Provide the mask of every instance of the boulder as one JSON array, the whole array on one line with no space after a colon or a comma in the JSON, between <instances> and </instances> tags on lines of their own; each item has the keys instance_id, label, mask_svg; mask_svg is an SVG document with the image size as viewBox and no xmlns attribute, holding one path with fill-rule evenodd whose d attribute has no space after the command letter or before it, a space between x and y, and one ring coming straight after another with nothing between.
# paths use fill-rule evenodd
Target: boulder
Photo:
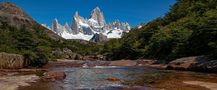
<instances>
[{"instance_id":1,"label":"boulder","mask_svg":"<svg viewBox=\"0 0 217 90\"><path fill-rule=\"evenodd\" d=\"M3 69L20 69L24 67L24 57L22 55L14 54L3 53L5 52L1 53L0 54L0 68Z\"/></svg>"},{"instance_id":2,"label":"boulder","mask_svg":"<svg viewBox=\"0 0 217 90\"><path fill-rule=\"evenodd\" d=\"M209 60L211 61L202 62L204 63L199 63L195 64L190 67L189 66L189 70L196 71L209 72L217 72L217 60Z\"/></svg>"},{"instance_id":3,"label":"boulder","mask_svg":"<svg viewBox=\"0 0 217 90\"><path fill-rule=\"evenodd\" d=\"M206 62L207 58L203 56L194 56L192 57L186 57L178 59L177 59L173 61L168 64L167 69L182 70L189 70L189 68L193 65L200 63Z\"/></svg>"},{"instance_id":4,"label":"boulder","mask_svg":"<svg viewBox=\"0 0 217 90\"><path fill-rule=\"evenodd\" d=\"M57 71L52 71L44 73L44 76L42 78L43 80L48 81L62 80L65 79L66 75L65 72Z\"/></svg>"},{"instance_id":5,"label":"boulder","mask_svg":"<svg viewBox=\"0 0 217 90\"><path fill-rule=\"evenodd\" d=\"M209 60L209 58L204 56L195 56L193 57L188 57L177 59L173 61L168 64L167 69L178 70L188 70L192 71L207 72L217 72L217 60Z\"/></svg>"}]
</instances>

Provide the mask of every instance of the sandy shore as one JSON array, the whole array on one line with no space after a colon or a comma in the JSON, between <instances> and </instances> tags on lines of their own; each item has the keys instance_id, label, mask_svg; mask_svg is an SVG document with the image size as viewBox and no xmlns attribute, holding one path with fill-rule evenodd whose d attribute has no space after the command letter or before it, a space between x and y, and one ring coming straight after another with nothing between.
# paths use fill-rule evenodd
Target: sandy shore
<instances>
[{"instance_id":1,"label":"sandy shore","mask_svg":"<svg viewBox=\"0 0 217 90\"><path fill-rule=\"evenodd\" d=\"M20 76L1 76L0 79L0 86L1 90L15 90L20 86L29 86L30 81L31 82L34 82L39 79L39 77L35 75L24 75Z\"/></svg>"},{"instance_id":2,"label":"sandy shore","mask_svg":"<svg viewBox=\"0 0 217 90\"><path fill-rule=\"evenodd\" d=\"M184 81L185 84L196 85L197 86L201 86L207 88L211 90L217 90L217 83L204 82L198 81Z\"/></svg>"}]
</instances>

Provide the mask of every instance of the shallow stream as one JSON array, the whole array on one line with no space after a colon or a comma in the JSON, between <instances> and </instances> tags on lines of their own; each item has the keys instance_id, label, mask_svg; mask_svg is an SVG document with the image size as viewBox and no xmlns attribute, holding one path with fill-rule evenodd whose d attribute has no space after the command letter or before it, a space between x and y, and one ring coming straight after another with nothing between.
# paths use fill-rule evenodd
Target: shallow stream
<instances>
[{"instance_id":1,"label":"shallow stream","mask_svg":"<svg viewBox=\"0 0 217 90\"><path fill-rule=\"evenodd\" d=\"M150 68L142 67L108 67L86 68L64 68L59 67L57 68L52 68L53 70L60 71L64 71L66 74L66 78L62 81L49 82L41 81L36 82L31 84L31 86L24 87L20 87L19 90L158 90L162 89L169 90L209 90L209 89L199 86L189 85L182 82L187 81L201 81L206 82L217 83L217 75L215 74L199 73L192 72L174 71L158 70Z\"/></svg>"}]
</instances>

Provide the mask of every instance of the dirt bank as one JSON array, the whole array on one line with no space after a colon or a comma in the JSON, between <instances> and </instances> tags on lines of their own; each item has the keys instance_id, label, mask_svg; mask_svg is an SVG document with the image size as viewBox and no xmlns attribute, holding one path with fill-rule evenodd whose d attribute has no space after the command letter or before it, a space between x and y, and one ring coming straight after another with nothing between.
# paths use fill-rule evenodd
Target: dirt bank
<instances>
[{"instance_id":1,"label":"dirt bank","mask_svg":"<svg viewBox=\"0 0 217 90\"><path fill-rule=\"evenodd\" d=\"M29 86L30 84L28 83L34 82L39 79L39 77L35 75L23 75L21 76L1 76L0 79L0 84L1 90L18 90L16 89L20 86Z\"/></svg>"},{"instance_id":2,"label":"dirt bank","mask_svg":"<svg viewBox=\"0 0 217 90\"><path fill-rule=\"evenodd\" d=\"M198 81L184 81L185 84L193 85L200 86L207 88L211 90L217 90L217 83L204 82Z\"/></svg>"}]
</instances>

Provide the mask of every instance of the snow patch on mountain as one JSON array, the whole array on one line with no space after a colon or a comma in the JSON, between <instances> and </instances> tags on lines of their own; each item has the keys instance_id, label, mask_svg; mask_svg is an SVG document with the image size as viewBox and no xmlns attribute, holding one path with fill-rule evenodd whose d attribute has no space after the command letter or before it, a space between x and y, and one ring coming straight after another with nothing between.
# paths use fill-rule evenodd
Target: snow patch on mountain
<instances>
[{"instance_id":1,"label":"snow patch on mountain","mask_svg":"<svg viewBox=\"0 0 217 90\"><path fill-rule=\"evenodd\" d=\"M86 35L82 33L74 34L66 33L68 32L64 31L61 36L66 39L77 39L89 41L93 36L94 35Z\"/></svg>"},{"instance_id":2,"label":"snow patch on mountain","mask_svg":"<svg viewBox=\"0 0 217 90\"><path fill-rule=\"evenodd\" d=\"M46 24L41 24L42 26L50 30L51 30L51 27Z\"/></svg>"},{"instance_id":3,"label":"snow patch on mountain","mask_svg":"<svg viewBox=\"0 0 217 90\"><path fill-rule=\"evenodd\" d=\"M94 40L96 37L96 34L101 35L103 35L104 40L103 38L104 41L105 37L110 38L121 38L123 34L123 33L127 32L126 33L130 31L131 27L130 26L127 22L124 23L117 20L111 23L107 24L104 17L103 13L100 11L99 7L96 7L91 13L91 15L89 19L86 19L80 16L79 15L77 11L75 13L73 19L71 28L67 22L64 26L60 24L59 23L57 19L54 20L51 30L62 37L66 39L80 39L88 41L93 40L91 41L97 41L102 39ZM49 28L45 25L43 25L43 26ZM97 36L97 37L101 37L102 36Z\"/></svg>"},{"instance_id":4,"label":"snow patch on mountain","mask_svg":"<svg viewBox=\"0 0 217 90\"><path fill-rule=\"evenodd\" d=\"M111 30L111 31L107 33L107 38L121 38L123 31L121 30L115 29L117 30Z\"/></svg>"}]
</instances>

